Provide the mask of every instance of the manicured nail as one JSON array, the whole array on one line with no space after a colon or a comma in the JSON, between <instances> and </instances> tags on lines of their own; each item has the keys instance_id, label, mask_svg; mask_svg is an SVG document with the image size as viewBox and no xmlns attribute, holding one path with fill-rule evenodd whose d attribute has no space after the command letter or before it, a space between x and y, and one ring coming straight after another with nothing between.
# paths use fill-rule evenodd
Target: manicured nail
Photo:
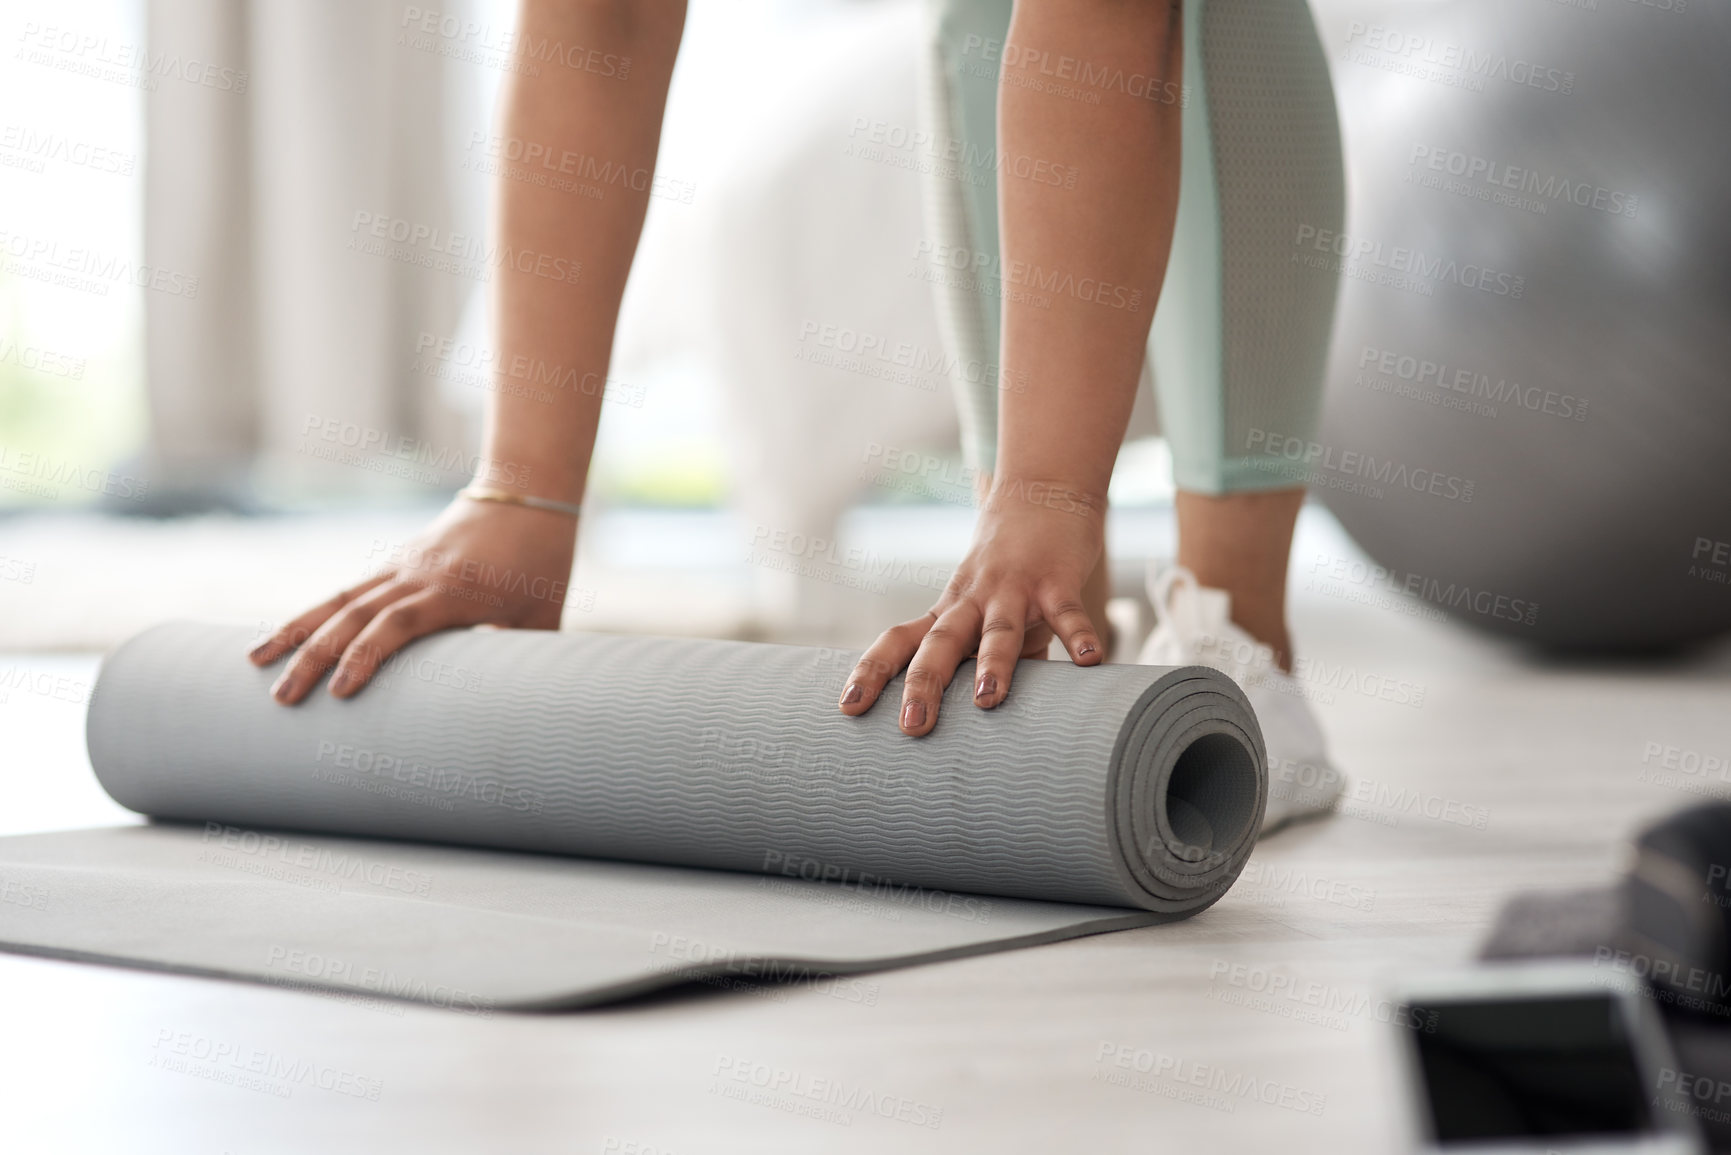
<instances>
[{"instance_id":1,"label":"manicured nail","mask_svg":"<svg viewBox=\"0 0 1731 1155\"><path fill-rule=\"evenodd\" d=\"M1084 642L1078 650L1078 657L1085 657L1095 653L1098 648L1091 642Z\"/></svg>"},{"instance_id":2,"label":"manicured nail","mask_svg":"<svg viewBox=\"0 0 1731 1155\"><path fill-rule=\"evenodd\" d=\"M285 703L290 702L290 695L293 685L292 679L286 674L278 679L271 689L271 694L277 701Z\"/></svg>"},{"instance_id":3,"label":"manicured nail","mask_svg":"<svg viewBox=\"0 0 1731 1155\"><path fill-rule=\"evenodd\" d=\"M906 703L903 708L901 722L903 730L910 730L917 729L924 725L927 715L926 707L923 702L915 700Z\"/></svg>"},{"instance_id":4,"label":"manicured nail","mask_svg":"<svg viewBox=\"0 0 1731 1155\"><path fill-rule=\"evenodd\" d=\"M857 703L862 700L863 695L860 687L856 684L850 683L845 689L841 699L841 704L845 706Z\"/></svg>"},{"instance_id":5,"label":"manicured nail","mask_svg":"<svg viewBox=\"0 0 1731 1155\"><path fill-rule=\"evenodd\" d=\"M345 668L340 670L332 677L329 688L331 693L339 696L348 692L358 683L358 679L351 669Z\"/></svg>"},{"instance_id":6,"label":"manicured nail","mask_svg":"<svg viewBox=\"0 0 1731 1155\"><path fill-rule=\"evenodd\" d=\"M249 659L257 661L271 646L271 641L268 639L256 646L248 652Z\"/></svg>"},{"instance_id":7,"label":"manicured nail","mask_svg":"<svg viewBox=\"0 0 1731 1155\"><path fill-rule=\"evenodd\" d=\"M990 674L981 676L976 686L975 698L978 700L989 699L996 694L998 687L995 677Z\"/></svg>"}]
</instances>

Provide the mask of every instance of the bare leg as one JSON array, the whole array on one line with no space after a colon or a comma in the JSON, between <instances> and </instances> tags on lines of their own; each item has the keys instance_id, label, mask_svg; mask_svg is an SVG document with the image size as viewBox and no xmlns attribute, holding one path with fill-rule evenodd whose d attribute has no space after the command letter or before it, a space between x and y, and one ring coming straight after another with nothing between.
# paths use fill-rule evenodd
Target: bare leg
<instances>
[{"instance_id":1,"label":"bare leg","mask_svg":"<svg viewBox=\"0 0 1731 1155\"><path fill-rule=\"evenodd\" d=\"M1273 648L1281 670L1291 670L1291 643L1285 615L1286 576L1295 521L1304 496L1303 488L1211 496L1180 490L1176 499L1179 539L1178 562L1193 572L1201 585L1227 591L1231 596L1231 619L1253 637Z\"/></svg>"}]
</instances>

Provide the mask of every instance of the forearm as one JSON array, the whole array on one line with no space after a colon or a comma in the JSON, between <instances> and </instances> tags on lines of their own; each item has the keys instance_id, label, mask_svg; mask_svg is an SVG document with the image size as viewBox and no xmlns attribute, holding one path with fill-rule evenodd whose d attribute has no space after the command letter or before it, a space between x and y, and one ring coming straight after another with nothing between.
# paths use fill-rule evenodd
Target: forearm
<instances>
[{"instance_id":1,"label":"forearm","mask_svg":"<svg viewBox=\"0 0 1731 1155\"><path fill-rule=\"evenodd\" d=\"M666 94L684 20L684 0L619 0L588 3L524 0L519 19L520 43L575 46L631 61L623 78L617 63L583 67L601 57L567 51L566 60L544 52L532 68L510 74L504 90L500 134L516 162L502 158L493 236L500 258L493 267L491 303L500 359L487 409L483 446L495 476L523 478L522 488L541 497L573 502L581 499L595 440L619 306L646 213ZM578 195L559 182L592 184L603 192L598 200ZM596 171L626 174L620 180L586 179ZM504 165L532 178L511 179Z\"/></svg>"},{"instance_id":2,"label":"forearm","mask_svg":"<svg viewBox=\"0 0 1731 1155\"><path fill-rule=\"evenodd\" d=\"M1127 425L1171 243L1179 185L1180 106L1107 89L1098 105L1071 100L1013 81L1058 66L1064 56L1098 70L1156 78L1155 93L1179 92L1182 41L1178 4L1155 0L1019 0L1011 23L999 96L1000 202L1004 286L1004 341L998 465L994 486L1000 495L1037 481L1067 488L1102 505L1117 451ZM1015 177L1009 164L1020 156L1076 168L1074 188Z\"/></svg>"}]
</instances>

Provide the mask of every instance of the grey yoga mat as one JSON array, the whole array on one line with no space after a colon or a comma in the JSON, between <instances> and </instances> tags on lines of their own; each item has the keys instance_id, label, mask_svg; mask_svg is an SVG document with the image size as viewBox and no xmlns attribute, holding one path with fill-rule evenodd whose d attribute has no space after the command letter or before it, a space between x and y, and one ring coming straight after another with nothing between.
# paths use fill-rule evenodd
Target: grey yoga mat
<instances>
[{"instance_id":1,"label":"grey yoga mat","mask_svg":"<svg viewBox=\"0 0 1731 1155\"><path fill-rule=\"evenodd\" d=\"M32 901L0 903L0 949L479 1008L539 1009L594 1004L681 981L811 977L860 993L835 976L1172 920L1197 913L1226 893L1250 853L1266 800L1266 759L1255 718L1237 686L1213 669L1021 663L1010 699L990 713L972 707L968 666L953 681L936 731L922 740L901 735L891 708L848 719L834 706L856 653L725 641L485 630L445 633L412 644L358 697L341 702L320 691L293 709L267 696L273 674L244 662L249 630L175 622L133 637L103 663L86 724L91 764L117 801L165 823L0 839L0 881Z\"/></svg>"}]
</instances>

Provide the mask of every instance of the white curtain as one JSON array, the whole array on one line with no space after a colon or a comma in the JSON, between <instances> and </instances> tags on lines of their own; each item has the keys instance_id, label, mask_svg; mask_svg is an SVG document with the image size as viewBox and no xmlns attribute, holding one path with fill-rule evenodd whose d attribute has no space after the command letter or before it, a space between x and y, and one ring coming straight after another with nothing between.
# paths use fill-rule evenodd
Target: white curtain
<instances>
[{"instance_id":1,"label":"white curtain","mask_svg":"<svg viewBox=\"0 0 1731 1155\"><path fill-rule=\"evenodd\" d=\"M350 247L379 216L474 237L485 229L477 183L452 180L462 148L460 128L474 121L481 64L440 55L452 41L414 28L410 8L394 0L147 0L148 49L231 70L228 85L164 80L146 94L145 241L147 263L198 277L196 297L146 293L146 348L151 437L146 467L163 506L195 509L262 489L268 494L414 493L460 482L474 435L469 423L441 399L436 379L413 368L422 333L455 338L463 309L480 286L476 280ZM468 19L463 4L441 3L442 14Z\"/></svg>"}]
</instances>

